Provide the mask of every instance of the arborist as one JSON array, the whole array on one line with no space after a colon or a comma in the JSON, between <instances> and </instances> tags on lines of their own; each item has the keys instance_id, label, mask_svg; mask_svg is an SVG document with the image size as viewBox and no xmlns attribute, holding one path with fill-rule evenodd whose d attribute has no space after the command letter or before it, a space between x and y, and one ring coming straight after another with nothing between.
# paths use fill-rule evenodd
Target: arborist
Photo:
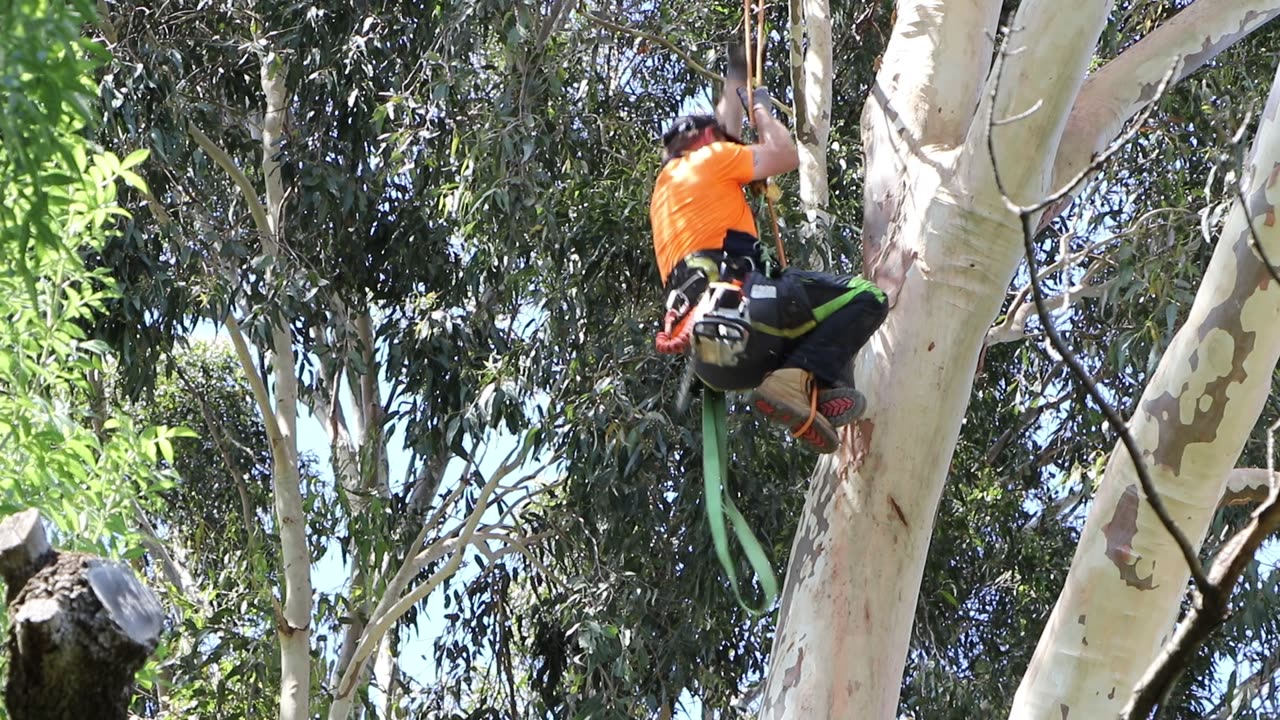
<instances>
[{"instance_id":1,"label":"arborist","mask_svg":"<svg viewBox=\"0 0 1280 720\"><path fill-rule=\"evenodd\" d=\"M739 45L730 51L726 82L714 114L682 116L663 134L664 160L652 194L650 214L657 264L667 293L665 329L659 336L659 350L690 353L696 375L714 390L753 390L752 405L768 419L780 424L821 453L833 452L840 444L836 428L857 418L865 409L865 399L853 387L846 368L888 313L884 292L863 277L778 268L765 260L753 212L743 191L772 177L798 168L798 151L787 127L771 114L771 97L764 86L750 94L757 141L746 145L738 139L748 98L747 55Z\"/></svg>"}]
</instances>

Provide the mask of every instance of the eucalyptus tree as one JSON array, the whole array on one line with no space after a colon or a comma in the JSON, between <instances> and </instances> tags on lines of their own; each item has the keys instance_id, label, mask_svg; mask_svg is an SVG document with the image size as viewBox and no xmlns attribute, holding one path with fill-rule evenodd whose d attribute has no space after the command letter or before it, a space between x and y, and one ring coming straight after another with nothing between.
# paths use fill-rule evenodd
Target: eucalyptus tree
<instances>
[{"instance_id":1,"label":"eucalyptus tree","mask_svg":"<svg viewBox=\"0 0 1280 720\"><path fill-rule=\"evenodd\" d=\"M895 311L860 359L858 380L871 399L868 417L847 430L844 455L819 464L792 554L764 702L764 717L893 716L935 510L950 466L979 359L1035 226L1049 223L1068 203L1041 204L1079 175L1165 87L1191 73L1280 11L1270 3L1214 3L1201 0L1095 62L1112 3L1085 4L1064 15L1054 3L1022 1L1011 15L1005 42L995 45L1003 4L899 3L894 29L862 117L866 172L863 247L869 273L891 294ZM1276 296L1256 245L1278 250L1266 224L1271 117L1264 114L1252 153L1242 172L1249 201L1230 213L1190 315L1150 379L1127 427L1142 454L1132 461L1124 444L1109 456L1063 593L1013 704L1012 717L1117 715L1165 640L1184 596L1189 562L1150 507L1160 493L1171 506L1177 526L1197 545L1213 517L1233 466L1270 390L1277 353ZM1073 264L1085 286L1094 275L1079 247L1065 243L1052 272ZM807 21L820 26L830 20L823 3L809 3ZM1134 462L1149 469L1155 484L1144 490ZM1060 304L1088 294L1066 284ZM829 55L813 61L829 69Z\"/></svg>"},{"instance_id":2,"label":"eucalyptus tree","mask_svg":"<svg viewBox=\"0 0 1280 720\"><path fill-rule=\"evenodd\" d=\"M525 148L511 144L510 124L522 119L514 106L504 118L489 115L495 95L516 105L519 87L470 61L506 62L503 41L542 19L502 4L462 3L448 9L403 3L378 8L173 4L162 8L112 3L97 29L116 57L99 84L107 125L102 140L114 147L149 147L149 191L133 197L137 221L96 259L120 277L126 296L97 330L127 357L125 386L146 389L155 360L201 317L221 324L231 341L262 421L270 460L272 513L263 547L279 548L275 587L256 588L257 601L276 604L271 620L280 650L278 704L281 718L311 717L313 695L332 717L346 717L363 703L374 666L385 689L398 682L394 659L399 623L451 577L471 552L494 558L522 550L521 499L545 489L516 472L533 447L523 435L503 465L480 464L487 430L523 412L508 384L517 381L520 307L509 277L522 270L488 232L513 233L516 215L535 210L494 183L475 193L470 172L494 179L477 144L495 139L517 158ZM331 446L334 492L302 484L296 425L303 407L320 420ZM313 604L312 564L336 533L350 572L345 590ZM390 477L387 442L397 422L417 460L405 479ZM345 618L321 669L311 664L320 612ZM333 502L342 509L337 526L309 533ZM468 466L456 483L445 483L445 470L453 458ZM492 205L513 211L502 221L485 218Z\"/></svg>"}]
</instances>

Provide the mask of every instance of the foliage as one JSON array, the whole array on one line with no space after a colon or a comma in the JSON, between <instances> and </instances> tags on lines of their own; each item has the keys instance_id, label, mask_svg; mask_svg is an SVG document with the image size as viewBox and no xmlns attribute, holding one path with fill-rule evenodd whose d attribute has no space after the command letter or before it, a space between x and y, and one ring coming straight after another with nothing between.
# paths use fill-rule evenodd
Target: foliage
<instances>
[{"instance_id":1,"label":"foliage","mask_svg":"<svg viewBox=\"0 0 1280 720\"><path fill-rule=\"evenodd\" d=\"M159 459L171 457L175 431L142 427L97 401L94 379L100 377L107 346L86 336L82 326L101 313L113 286L105 273L86 270L79 253L99 246L108 238L111 220L126 213L115 203L118 180L141 186L133 168L146 157L143 151L122 159L109 152L95 152L81 134L90 119L91 71L101 59L101 49L80 37L79 25L92 15L85 3L68 5L30 0L11 4L4 20L0 53L6 60L0 72L8 100L0 124L0 193L0 317L0 437L6 452L0 455L0 514L37 506L64 536L61 542L116 554L126 551L133 501L164 486L153 468Z\"/></svg>"},{"instance_id":2,"label":"foliage","mask_svg":"<svg viewBox=\"0 0 1280 720\"><path fill-rule=\"evenodd\" d=\"M136 557L140 551L134 529L134 512L172 484L173 474L158 467L173 460L173 444L187 435L183 431L138 424L102 395L101 379L110 359L108 346L88 336L84 328L102 314L115 289L107 273L86 268L81 255L101 247L111 235L113 222L128 215L117 203L117 185L122 181L136 188L144 187L134 169L147 156L144 150L122 158L88 144L83 134L92 121L92 72L103 60L102 48L81 37L81 25L93 16L91 4L22 0L8 4L0 17L0 83L5 89L6 105L0 116L0 302L0 496L0 517L33 506L54 526L57 546L111 556Z\"/></svg>"}]
</instances>

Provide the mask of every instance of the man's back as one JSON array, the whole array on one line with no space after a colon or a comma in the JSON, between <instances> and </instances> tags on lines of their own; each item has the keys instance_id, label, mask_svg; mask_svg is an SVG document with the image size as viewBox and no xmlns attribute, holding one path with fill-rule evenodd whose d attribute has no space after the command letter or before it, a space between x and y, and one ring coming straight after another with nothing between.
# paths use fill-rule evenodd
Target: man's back
<instances>
[{"instance_id":1,"label":"man's back","mask_svg":"<svg viewBox=\"0 0 1280 720\"><path fill-rule=\"evenodd\" d=\"M752 180L753 162L751 151L747 147L729 142L714 142L668 162L660 170L651 199L650 214L657 264L664 283L674 266L687 255L701 250L720 250L724 245L727 233L731 231L758 236L754 217L743 195L742 187Z\"/></svg>"}]
</instances>

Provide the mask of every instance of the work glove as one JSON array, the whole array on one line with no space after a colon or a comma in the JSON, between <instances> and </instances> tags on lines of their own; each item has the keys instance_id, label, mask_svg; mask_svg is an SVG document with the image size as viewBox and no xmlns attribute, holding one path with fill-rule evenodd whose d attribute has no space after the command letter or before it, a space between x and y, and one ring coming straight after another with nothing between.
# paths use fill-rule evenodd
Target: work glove
<instances>
[{"instance_id":1,"label":"work glove","mask_svg":"<svg viewBox=\"0 0 1280 720\"><path fill-rule=\"evenodd\" d=\"M768 89L763 86L758 86L752 93L752 102L757 106L761 106L767 109L771 107L771 96ZM743 88L738 88L738 96L744 108L749 110L747 91Z\"/></svg>"}]
</instances>

